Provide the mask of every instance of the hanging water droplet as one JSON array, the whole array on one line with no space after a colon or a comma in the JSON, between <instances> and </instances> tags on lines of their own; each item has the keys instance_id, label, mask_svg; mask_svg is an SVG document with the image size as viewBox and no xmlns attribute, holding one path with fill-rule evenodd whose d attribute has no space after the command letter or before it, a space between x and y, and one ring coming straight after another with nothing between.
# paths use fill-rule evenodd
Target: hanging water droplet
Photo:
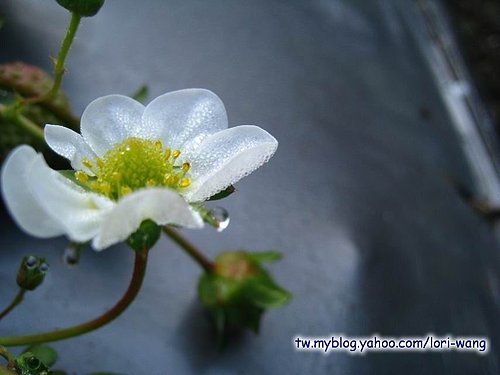
<instances>
[{"instance_id":1,"label":"hanging water droplet","mask_svg":"<svg viewBox=\"0 0 500 375\"><path fill-rule=\"evenodd\" d=\"M227 228L230 222L230 219L228 211L225 208L221 207L215 207L214 209L210 210L210 214L216 223L216 231L221 232Z\"/></svg>"},{"instance_id":2,"label":"hanging water droplet","mask_svg":"<svg viewBox=\"0 0 500 375\"><path fill-rule=\"evenodd\" d=\"M38 262L38 258L34 256L28 256L25 261L25 263L24 263L27 269L32 269L36 266Z\"/></svg>"},{"instance_id":3,"label":"hanging water droplet","mask_svg":"<svg viewBox=\"0 0 500 375\"><path fill-rule=\"evenodd\" d=\"M39 269L42 273L44 273L48 272L49 268L49 266L46 262L42 262L44 263L40 264Z\"/></svg>"},{"instance_id":4,"label":"hanging water droplet","mask_svg":"<svg viewBox=\"0 0 500 375\"><path fill-rule=\"evenodd\" d=\"M62 259L65 265L69 267L73 267L77 265L79 263L81 246L79 244L71 243L64 250Z\"/></svg>"}]
</instances>

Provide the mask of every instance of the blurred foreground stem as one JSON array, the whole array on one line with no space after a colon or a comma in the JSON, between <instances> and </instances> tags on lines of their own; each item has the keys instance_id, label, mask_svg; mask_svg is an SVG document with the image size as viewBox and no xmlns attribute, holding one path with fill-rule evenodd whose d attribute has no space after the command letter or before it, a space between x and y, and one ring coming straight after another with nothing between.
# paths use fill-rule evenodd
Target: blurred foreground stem
<instances>
[{"instance_id":1,"label":"blurred foreground stem","mask_svg":"<svg viewBox=\"0 0 500 375\"><path fill-rule=\"evenodd\" d=\"M27 132L39 140L39 141L44 142L44 136L42 128L20 113L20 108L9 106L4 105L0 104L0 118L3 118L13 123L22 128Z\"/></svg>"}]
</instances>

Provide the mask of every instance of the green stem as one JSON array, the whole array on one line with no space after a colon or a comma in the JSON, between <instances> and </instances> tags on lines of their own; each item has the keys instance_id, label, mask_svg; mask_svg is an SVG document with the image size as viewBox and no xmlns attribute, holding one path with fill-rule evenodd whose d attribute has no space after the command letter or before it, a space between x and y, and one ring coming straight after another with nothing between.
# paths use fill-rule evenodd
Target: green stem
<instances>
[{"instance_id":1,"label":"green stem","mask_svg":"<svg viewBox=\"0 0 500 375\"><path fill-rule=\"evenodd\" d=\"M81 16L76 13L71 13L71 18L64 38L61 44L57 59L55 63L54 71L55 75L53 84L50 90L46 94L25 100L23 104L33 104L45 101L49 101L55 97L59 90L65 70L65 61L81 20Z\"/></svg>"},{"instance_id":2,"label":"green stem","mask_svg":"<svg viewBox=\"0 0 500 375\"><path fill-rule=\"evenodd\" d=\"M167 235L178 245L194 260L207 272L211 272L214 268L214 264L207 258L193 245L180 235L177 231L170 227L164 225L163 232Z\"/></svg>"},{"instance_id":3,"label":"green stem","mask_svg":"<svg viewBox=\"0 0 500 375\"><path fill-rule=\"evenodd\" d=\"M7 349L2 346L0 346L0 357L2 357L8 361L9 362L13 362L15 358L14 357L14 356L10 354L7 350Z\"/></svg>"},{"instance_id":4,"label":"green stem","mask_svg":"<svg viewBox=\"0 0 500 375\"><path fill-rule=\"evenodd\" d=\"M7 106L0 104L0 116L26 130L30 134L36 138L44 144L44 134L42 129L33 122L26 117L19 113L19 108Z\"/></svg>"},{"instance_id":5,"label":"green stem","mask_svg":"<svg viewBox=\"0 0 500 375\"><path fill-rule=\"evenodd\" d=\"M14 308L22 302L26 289L20 288L18 292L14 298L11 302L4 310L0 312L0 320L10 313ZM0 351L0 356L1 354L1 349Z\"/></svg>"},{"instance_id":6,"label":"green stem","mask_svg":"<svg viewBox=\"0 0 500 375\"><path fill-rule=\"evenodd\" d=\"M81 16L75 13L71 13L71 17L65 37L62 42L58 56L55 68L55 76L53 85L50 91L46 94L44 98L45 100L53 98L58 92L60 87L63 75L65 71L64 65L68 53L81 20Z\"/></svg>"},{"instance_id":7,"label":"green stem","mask_svg":"<svg viewBox=\"0 0 500 375\"><path fill-rule=\"evenodd\" d=\"M15 357L8 352L7 349L2 346L0 346L0 357L2 357L6 360L7 360L9 366L13 364L15 360ZM11 371L7 368L0 366L0 375L15 375L16 373Z\"/></svg>"},{"instance_id":8,"label":"green stem","mask_svg":"<svg viewBox=\"0 0 500 375\"><path fill-rule=\"evenodd\" d=\"M141 251L135 252L135 261L133 274L127 290L121 299L108 311L99 317L85 323L64 329L39 334L23 336L0 337L0 345L9 346L15 346L26 345L56 341L78 336L95 330L107 324L117 318L133 301L137 295L141 287L144 277L146 269L148 253L147 249Z\"/></svg>"}]
</instances>

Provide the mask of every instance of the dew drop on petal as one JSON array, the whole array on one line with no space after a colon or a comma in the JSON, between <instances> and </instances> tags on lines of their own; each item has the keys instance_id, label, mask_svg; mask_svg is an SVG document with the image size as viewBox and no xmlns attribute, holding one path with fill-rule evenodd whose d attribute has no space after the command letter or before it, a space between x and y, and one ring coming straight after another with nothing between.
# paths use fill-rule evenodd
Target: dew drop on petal
<instances>
[{"instance_id":1,"label":"dew drop on petal","mask_svg":"<svg viewBox=\"0 0 500 375\"><path fill-rule=\"evenodd\" d=\"M226 229L229 225L230 221L229 213L228 212L225 208L221 207L215 207L214 209L210 210L210 214L213 218L217 224L216 231L221 232Z\"/></svg>"},{"instance_id":2,"label":"dew drop on petal","mask_svg":"<svg viewBox=\"0 0 500 375\"><path fill-rule=\"evenodd\" d=\"M62 258L64 264L69 267L73 267L77 265L79 263L80 257L80 247L75 245L76 244L69 244L64 250Z\"/></svg>"}]
</instances>

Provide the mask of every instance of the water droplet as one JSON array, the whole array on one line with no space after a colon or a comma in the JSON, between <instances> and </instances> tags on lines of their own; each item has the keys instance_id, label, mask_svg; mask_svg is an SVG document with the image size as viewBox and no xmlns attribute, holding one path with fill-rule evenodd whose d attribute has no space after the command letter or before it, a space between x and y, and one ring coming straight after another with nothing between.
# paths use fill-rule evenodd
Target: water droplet
<instances>
[{"instance_id":1,"label":"water droplet","mask_svg":"<svg viewBox=\"0 0 500 375\"><path fill-rule=\"evenodd\" d=\"M49 265L45 262L44 262L39 266L39 270L44 273L46 273L49 269Z\"/></svg>"},{"instance_id":2,"label":"water droplet","mask_svg":"<svg viewBox=\"0 0 500 375\"><path fill-rule=\"evenodd\" d=\"M26 268L31 269L32 269L37 265L38 261L37 257L33 256L28 256L25 261L25 264Z\"/></svg>"},{"instance_id":3,"label":"water droplet","mask_svg":"<svg viewBox=\"0 0 500 375\"><path fill-rule=\"evenodd\" d=\"M216 229L219 232L221 232L227 228L230 222L230 219L228 211L224 208L222 207L215 207L214 209L210 210L210 214L216 223L217 224Z\"/></svg>"},{"instance_id":4,"label":"water droplet","mask_svg":"<svg viewBox=\"0 0 500 375\"><path fill-rule=\"evenodd\" d=\"M72 243L65 248L62 259L65 265L69 267L73 267L77 265L79 263L81 246Z\"/></svg>"}]
</instances>

